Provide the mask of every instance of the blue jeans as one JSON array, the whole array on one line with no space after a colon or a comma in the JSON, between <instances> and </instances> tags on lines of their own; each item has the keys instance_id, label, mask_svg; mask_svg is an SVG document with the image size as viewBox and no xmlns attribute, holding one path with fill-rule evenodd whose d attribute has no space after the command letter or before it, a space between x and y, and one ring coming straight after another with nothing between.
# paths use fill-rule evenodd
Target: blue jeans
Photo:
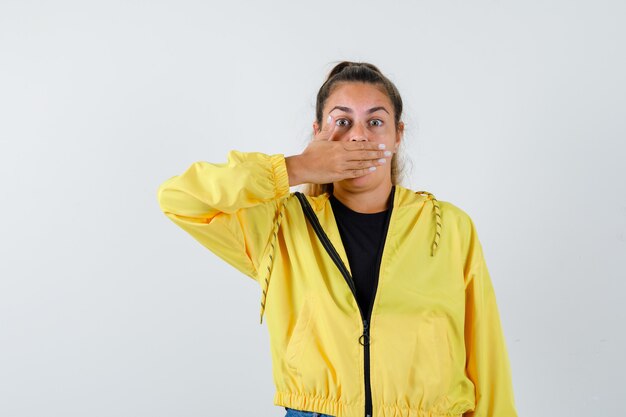
<instances>
[{"instance_id":1,"label":"blue jeans","mask_svg":"<svg viewBox=\"0 0 626 417\"><path fill-rule=\"evenodd\" d=\"M287 412L285 416L286 417L334 417L329 415L315 412L297 410L286 407L285 408Z\"/></svg>"}]
</instances>

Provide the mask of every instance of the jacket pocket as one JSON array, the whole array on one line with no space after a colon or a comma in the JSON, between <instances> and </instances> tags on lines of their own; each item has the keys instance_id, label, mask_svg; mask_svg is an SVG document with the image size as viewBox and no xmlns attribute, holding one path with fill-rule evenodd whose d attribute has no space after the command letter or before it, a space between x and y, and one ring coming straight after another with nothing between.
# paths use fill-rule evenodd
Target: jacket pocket
<instances>
[{"instance_id":1,"label":"jacket pocket","mask_svg":"<svg viewBox=\"0 0 626 417\"><path fill-rule=\"evenodd\" d=\"M312 316L312 309L310 297L306 297L303 302L303 305L297 317L293 332L285 351L285 361L288 366L293 369L297 369L300 361L301 354L307 340L309 326Z\"/></svg>"},{"instance_id":2,"label":"jacket pocket","mask_svg":"<svg viewBox=\"0 0 626 417\"><path fill-rule=\"evenodd\" d=\"M448 318L433 316L420 320L415 339L415 351L413 359L413 368L411 381L418 386L429 387L433 388L433 392L437 392L437 390L444 390L450 380L452 363L450 347L448 339Z\"/></svg>"}]
</instances>

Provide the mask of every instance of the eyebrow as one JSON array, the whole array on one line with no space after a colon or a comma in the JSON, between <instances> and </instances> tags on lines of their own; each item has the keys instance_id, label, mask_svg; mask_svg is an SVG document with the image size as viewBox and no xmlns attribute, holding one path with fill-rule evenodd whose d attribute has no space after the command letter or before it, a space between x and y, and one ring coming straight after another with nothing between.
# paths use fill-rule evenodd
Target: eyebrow
<instances>
[{"instance_id":1,"label":"eyebrow","mask_svg":"<svg viewBox=\"0 0 626 417\"><path fill-rule=\"evenodd\" d=\"M348 113L352 113L353 111L351 108L343 106L336 106L331 109L329 113L330 113L336 109L338 109ZM385 107L381 106L371 108L366 112L370 114L375 112L379 110L383 110L389 114L389 113Z\"/></svg>"}]
</instances>

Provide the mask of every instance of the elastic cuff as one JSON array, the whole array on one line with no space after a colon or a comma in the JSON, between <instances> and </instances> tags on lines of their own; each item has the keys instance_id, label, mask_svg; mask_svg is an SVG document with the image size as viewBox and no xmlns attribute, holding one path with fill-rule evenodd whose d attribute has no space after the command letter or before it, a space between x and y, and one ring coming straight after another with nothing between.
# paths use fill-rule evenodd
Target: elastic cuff
<instances>
[{"instance_id":1,"label":"elastic cuff","mask_svg":"<svg viewBox=\"0 0 626 417\"><path fill-rule=\"evenodd\" d=\"M274 176L276 197L281 197L289 193L290 188L289 184L289 180L285 157L284 154L275 154L270 156L270 159L272 166Z\"/></svg>"}]
</instances>

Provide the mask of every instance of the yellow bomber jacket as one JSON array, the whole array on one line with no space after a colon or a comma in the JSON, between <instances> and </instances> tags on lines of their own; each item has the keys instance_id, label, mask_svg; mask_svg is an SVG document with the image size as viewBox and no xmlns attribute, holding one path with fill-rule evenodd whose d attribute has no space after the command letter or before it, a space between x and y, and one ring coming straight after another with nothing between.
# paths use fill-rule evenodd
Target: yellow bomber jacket
<instances>
[{"instance_id":1,"label":"yellow bomber jacket","mask_svg":"<svg viewBox=\"0 0 626 417\"><path fill-rule=\"evenodd\" d=\"M314 197L290 191L285 155L230 150L227 163L194 162L186 171L163 182L158 189L158 202L165 215L209 250L260 284L260 322L265 317L270 339L276 405L340 417L516 417L511 371L494 291L474 223L462 209L427 192L416 192L396 184L392 189L392 203L371 312L361 312L353 291L349 265L327 193Z\"/></svg>"}]
</instances>

